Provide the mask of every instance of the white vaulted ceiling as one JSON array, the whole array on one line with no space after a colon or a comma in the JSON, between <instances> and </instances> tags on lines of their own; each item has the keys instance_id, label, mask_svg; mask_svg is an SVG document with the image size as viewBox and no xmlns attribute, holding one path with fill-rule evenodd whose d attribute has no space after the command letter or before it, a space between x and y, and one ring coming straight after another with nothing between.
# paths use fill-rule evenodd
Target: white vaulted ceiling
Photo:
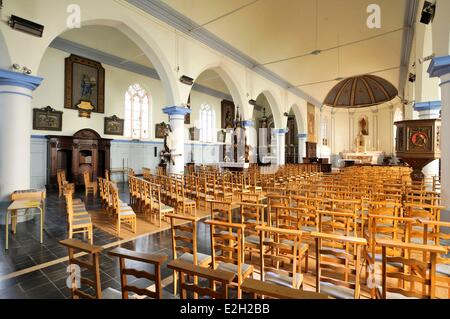
<instances>
[{"instance_id":1,"label":"white vaulted ceiling","mask_svg":"<svg viewBox=\"0 0 450 319\"><path fill-rule=\"evenodd\" d=\"M368 73L383 77L398 87L402 54L406 6L408 0L240 0L161 0L167 5L241 52L296 87L320 101L324 99L329 90L337 83L335 79ZM380 29L368 29L366 22L368 17L367 8L372 3L380 4L382 24ZM318 55L310 55L313 50L324 50Z\"/></svg>"}]
</instances>

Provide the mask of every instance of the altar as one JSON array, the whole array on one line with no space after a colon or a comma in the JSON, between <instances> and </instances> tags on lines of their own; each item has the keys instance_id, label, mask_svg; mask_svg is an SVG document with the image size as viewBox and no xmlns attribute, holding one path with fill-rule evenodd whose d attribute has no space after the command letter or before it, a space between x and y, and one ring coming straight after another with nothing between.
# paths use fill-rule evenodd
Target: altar
<instances>
[{"instance_id":1,"label":"altar","mask_svg":"<svg viewBox=\"0 0 450 319\"><path fill-rule=\"evenodd\" d=\"M249 169L250 165L250 163L242 162L220 162L219 161L218 166L222 172L223 170L238 171L244 171Z\"/></svg>"},{"instance_id":2,"label":"altar","mask_svg":"<svg viewBox=\"0 0 450 319\"><path fill-rule=\"evenodd\" d=\"M385 156L385 152L377 151L369 151L367 152L343 152L339 154L341 158L340 163L347 161L354 161L356 165L357 164L369 164L373 165L382 164L383 160Z\"/></svg>"}]
</instances>

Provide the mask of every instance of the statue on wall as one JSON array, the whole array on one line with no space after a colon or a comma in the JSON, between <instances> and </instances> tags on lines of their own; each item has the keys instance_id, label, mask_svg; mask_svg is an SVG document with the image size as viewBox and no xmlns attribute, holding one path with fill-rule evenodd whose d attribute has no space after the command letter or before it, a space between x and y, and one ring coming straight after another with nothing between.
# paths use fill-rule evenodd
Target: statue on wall
<instances>
[{"instance_id":1,"label":"statue on wall","mask_svg":"<svg viewBox=\"0 0 450 319\"><path fill-rule=\"evenodd\" d=\"M169 124L165 124L164 131L163 129L164 144L164 148L165 149L160 152L161 161L160 166L162 165L166 166L169 162L173 165L175 165L175 163L174 159L172 155L172 152L174 148L174 144L173 133L171 128Z\"/></svg>"},{"instance_id":2,"label":"statue on wall","mask_svg":"<svg viewBox=\"0 0 450 319\"><path fill-rule=\"evenodd\" d=\"M362 116L359 121L359 133L363 135L364 136L368 136L369 134L368 124L368 120L366 116Z\"/></svg>"}]
</instances>

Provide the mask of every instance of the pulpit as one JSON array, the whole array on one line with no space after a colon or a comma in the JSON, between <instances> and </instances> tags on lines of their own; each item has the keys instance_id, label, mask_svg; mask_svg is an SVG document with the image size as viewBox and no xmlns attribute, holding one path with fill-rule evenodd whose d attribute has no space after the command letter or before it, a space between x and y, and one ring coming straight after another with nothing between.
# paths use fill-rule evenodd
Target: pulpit
<instances>
[{"instance_id":1,"label":"pulpit","mask_svg":"<svg viewBox=\"0 0 450 319\"><path fill-rule=\"evenodd\" d=\"M441 158L440 140L441 120L439 119L429 119L427 120L414 120L402 121L394 123L397 127L396 146L396 156L411 166L413 169L411 176L413 180L420 180L424 178L424 175L421 169L434 160Z\"/></svg>"},{"instance_id":2,"label":"pulpit","mask_svg":"<svg viewBox=\"0 0 450 319\"><path fill-rule=\"evenodd\" d=\"M83 172L88 171L92 180L96 181L98 176L103 176L105 171L110 169L110 150L111 140L102 138L98 133L90 129L84 129L79 131L72 136L47 136L48 144L48 157L47 180L47 187L54 188L57 186L57 170L65 170L68 181L80 185L84 185Z\"/></svg>"}]
</instances>

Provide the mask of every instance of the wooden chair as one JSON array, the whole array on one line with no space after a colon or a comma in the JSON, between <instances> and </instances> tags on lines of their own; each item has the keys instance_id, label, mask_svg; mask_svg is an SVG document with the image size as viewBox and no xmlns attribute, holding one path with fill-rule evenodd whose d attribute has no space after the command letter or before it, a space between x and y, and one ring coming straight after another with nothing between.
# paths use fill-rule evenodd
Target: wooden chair
<instances>
[{"instance_id":1,"label":"wooden chair","mask_svg":"<svg viewBox=\"0 0 450 319\"><path fill-rule=\"evenodd\" d=\"M172 251L174 260L179 259L185 262L208 268L212 262L211 256L197 252L197 223L198 219L194 217L184 216L171 214L167 214L166 217L170 218L172 239ZM173 287L174 295L177 295L177 281L178 275L174 270L173 279ZM181 256L177 256L179 252Z\"/></svg>"},{"instance_id":2,"label":"wooden chair","mask_svg":"<svg viewBox=\"0 0 450 319\"><path fill-rule=\"evenodd\" d=\"M85 186L85 196L87 197L89 193L92 193L94 197L97 195L97 182L91 181L90 177L90 173L87 171L86 170L83 174Z\"/></svg>"},{"instance_id":3,"label":"wooden chair","mask_svg":"<svg viewBox=\"0 0 450 319\"><path fill-rule=\"evenodd\" d=\"M132 233L136 233L136 215L131 207L123 205L119 198L118 189L110 182L109 187L111 194L112 201L114 213L116 220L117 237L120 237L121 228L121 224L123 223L130 224Z\"/></svg>"},{"instance_id":4,"label":"wooden chair","mask_svg":"<svg viewBox=\"0 0 450 319\"><path fill-rule=\"evenodd\" d=\"M436 271L437 255L446 253L446 248L435 245L426 245L407 243L392 240L378 239L376 244L382 247L382 285L377 290L377 296L383 299L402 299L413 298L426 299L435 298L436 290ZM387 253L388 248L401 250L400 256L396 257L390 257ZM391 279L397 280L399 284L393 287ZM413 252L420 252L423 256L415 257ZM422 257L429 254L429 258Z\"/></svg>"},{"instance_id":5,"label":"wooden chair","mask_svg":"<svg viewBox=\"0 0 450 319\"><path fill-rule=\"evenodd\" d=\"M367 245L367 241L361 238L314 232L310 235L316 239L316 292L321 292L338 299L360 299L360 294L361 250ZM357 246L355 251L345 252L338 250L330 249L329 246L335 246L336 243L353 245ZM334 242L332 245L328 244L323 244L328 241Z\"/></svg>"},{"instance_id":6,"label":"wooden chair","mask_svg":"<svg viewBox=\"0 0 450 319\"><path fill-rule=\"evenodd\" d=\"M303 227L305 220L309 218L308 209L301 208L297 207L286 207L273 205L272 208L275 209L276 215L276 219L275 228L297 231L298 230L302 230L305 239L310 239L310 234L311 230L307 227ZM305 242L301 242L300 253L301 259L305 261L305 273L307 273L309 268L309 244ZM284 244L290 245L294 245L294 240L288 236L286 236L283 241Z\"/></svg>"},{"instance_id":7,"label":"wooden chair","mask_svg":"<svg viewBox=\"0 0 450 319\"><path fill-rule=\"evenodd\" d=\"M301 272L302 250L302 232L299 230L292 230L268 227L264 226L257 226L256 228L260 233L260 258L261 280L265 282L269 282L278 285L299 289L303 283L303 276Z\"/></svg>"},{"instance_id":8,"label":"wooden chair","mask_svg":"<svg viewBox=\"0 0 450 319\"><path fill-rule=\"evenodd\" d=\"M248 203L234 203L240 206L240 219L242 224L246 226L244 231L245 243L245 252L249 251L250 263L252 263L252 256L255 251L258 255L260 252L260 238L259 231L256 230L256 227L264 224L264 212L267 205L260 204L247 202Z\"/></svg>"},{"instance_id":9,"label":"wooden chair","mask_svg":"<svg viewBox=\"0 0 450 319\"><path fill-rule=\"evenodd\" d=\"M209 220L204 223L210 225L212 268L234 273L236 276L233 285L237 287L237 298L242 299L241 283L247 278L253 276L254 267L244 263L244 249L245 245L244 234L245 225L239 224L228 223L217 221Z\"/></svg>"},{"instance_id":10,"label":"wooden chair","mask_svg":"<svg viewBox=\"0 0 450 319\"><path fill-rule=\"evenodd\" d=\"M73 239L67 239L60 242L60 244L68 248L69 263L72 297L74 299L78 299L82 298L87 299L102 299L102 294L100 276L100 269L99 256L103 248L95 246ZM82 272L81 271L82 267L92 272L94 279L92 280L81 276ZM81 285L86 285L94 289L95 294L91 295L81 290ZM87 261L82 257L76 257L76 253L79 252L87 253ZM77 265L79 267L77 271Z\"/></svg>"},{"instance_id":11,"label":"wooden chair","mask_svg":"<svg viewBox=\"0 0 450 319\"><path fill-rule=\"evenodd\" d=\"M178 212L184 214L190 215L195 217L196 215L196 201L188 198L185 194L184 179L182 176L181 180L176 180L175 188L176 196L176 207Z\"/></svg>"},{"instance_id":12,"label":"wooden chair","mask_svg":"<svg viewBox=\"0 0 450 319\"><path fill-rule=\"evenodd\" d=\"M70 188L74 193L75 189L75 185L73 183L69 183L66 179L66 172L63 170L58 170L57 173L57 180L58 186L59 198L61 198L63 196L64 190L70 187Z\"/></svg>"},{"instance_id":13,"label":"wooden chair","mask_svg":"<svg viewBox=\"0 0 450 319\"><path fill-rule=\"evenodd\" d=\"M265 282L251 278L246 278L241 286L243 292L251 293L253 299L257 299L258 296L267 297L274 299L328 299L327 295L322 293L318 293L310 291L306 291L283 286L275 285L271 283Z\"/></svg>"},{"instance_id":14,"label":"wooden chair","mask_svg":"<svg viewBox=\"0 0 450 319\"><path fill-rule=\"evenodd\" d=\"M175 272L180 274L180 295L181 299L188 299L188 292L192 292L196 300L199 294L201 297L207 297L215 299L228 299L228 287L232 282L235 277L234 273L217 269L210 269L197 266L178 259L170 262L167 267ZM209 284L201 287L198 282L186 284L186 275L198 278L200 282L209 281ZM221 284L220 291L216 291L217 284Z\"/></svg>"},{"instance_id":15,"label":"wooden chair","mask_svg":"<svg viewBox=\"0 0 450 319\"><path fill-rule=\"evenodd\" d=\"M421 243L425 245L433 245L442 246L447 248L447 254L437 254L436 261L436 288L447 291L447 298L450 298L450 226L450 222L433 221L423 220L418 220L419 225L423 226L423 239Z\"/></svg>"},{"instance_id":16,"label":"wooden chair","mask_svg":"<svg viewBox=\"0 0 450 319\"><path fill-rule=\"evenodd\" d=\"M162 202L161 197L160 190L160 186L156 184L150 184L151 199L150 202L150 213L158 227L161 227L162 223L162 219L164 219L167 214L173 213L176 211L175 210L172 206L166 205Z\"/></svg>"},{"instance_id":17,"label":"wooden chair","mask_svg":"<svg viewBox=\"0 0 450 319\"><path fill-rule=\"evenodd\" d=\"M167 260L167 255L152 255L144 253L132 251L121 248L116 248L107 254L119 258L120 272L122 296L122 299L129 299L129 294L130 292L140 296L146 296L155 299L162 299L161 268L162 264ZM133 276L134 278L143 279L154 282L155 291L145 289L130 285L128 282L127 276ZM130 261L137 262L153 266L153 273L144 270L140 270L126 266L126 260Z\"/></svg>"},{"instance_id":18,"label":"wooden chair","mask_svg":"<svg viewBox=\"0 0 450 319\"><path fill-rule=\"evenodd\" d=\"M78 233L87 234L89 242L92 244L93 242L93 226L90 215L87 211L83 204L74 207L73 198L72 192L67 192L65 196L66 196L66 203L68 226L68 237L73 239L73 235Z\"/></svg>"}]
</instances>

